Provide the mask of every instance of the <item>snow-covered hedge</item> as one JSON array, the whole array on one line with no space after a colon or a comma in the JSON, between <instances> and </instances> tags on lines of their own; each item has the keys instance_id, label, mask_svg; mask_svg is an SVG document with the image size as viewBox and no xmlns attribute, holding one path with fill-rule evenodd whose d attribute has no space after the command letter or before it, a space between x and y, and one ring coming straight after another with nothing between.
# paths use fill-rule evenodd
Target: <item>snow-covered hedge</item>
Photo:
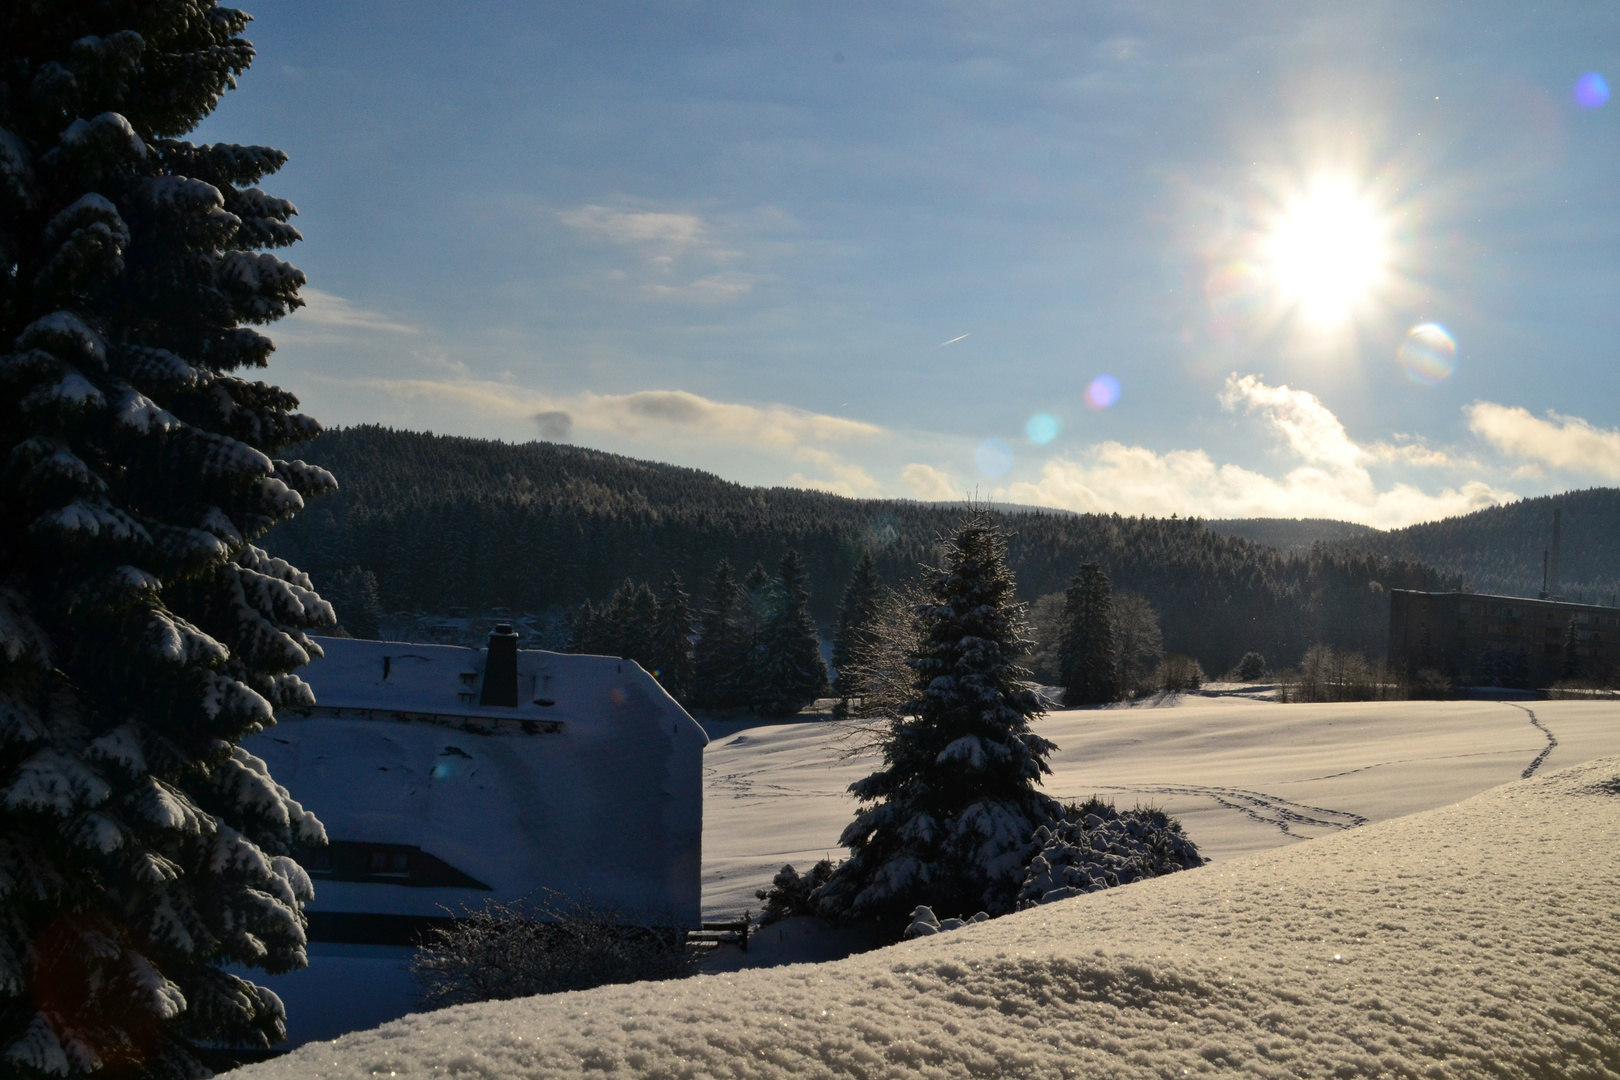
<instances>
[{"instance_id":1,"label":"snow-covered hedge","mask_svg":"<svg viewBox=\"0 0 1620 1080\"><path fill-rule=\"evenodd\" d=\"M1206 861L1189 838L1184 835L1180 823L1157 809L1140 807L1122 812L1109 803L1095 799L1068 809L1067 820L1052 826L1040 826L1033 838L1040 850L1032 857L1018 895L1019 907L1029 907L1202 865Z\"/></svg>"}]
</instances>

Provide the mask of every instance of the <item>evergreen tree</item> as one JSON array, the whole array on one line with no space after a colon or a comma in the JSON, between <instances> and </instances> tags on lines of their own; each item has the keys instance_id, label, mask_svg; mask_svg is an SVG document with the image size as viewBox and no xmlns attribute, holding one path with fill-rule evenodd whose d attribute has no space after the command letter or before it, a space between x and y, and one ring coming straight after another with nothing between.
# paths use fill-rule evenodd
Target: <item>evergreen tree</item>
<instances>
[{"instance_id":1,"label":"evergreen tree","mask_svg":"<svg viewBox=\"0 0 1620 1080\"><path fill-rule=\"evenodd\" d=\"M569 633L568 651L575 654L600 655L601 651L599 647L601 636L599 625L600 619L591 601L588 599L582 603L573 616Z\"/></svg>"},{"instance_id":2,"label":"evergreen tree","mask_svg":"<svg viewBox=\"0 0 1620 1080\"><path fill-rule=\"evenodd\" d=\"M635 634L635 584L627 576L599 610L597 625L598 640L603 654L619 657L629 657Z\"/></svg>"},{"instance_id":3,"label":"evergreen tree","mask_svg":"<svg viewBox=\"0 0 1620 1080\"><path fill-rule=\"evenodd\" d=\"M834 685L845 707L853 689L846 675L855 663L862 643L870 631L877 612L882 586L870 551L864 553L854 568L839 607L832 659L836 675Z\"/></svg>"},{"instance_id":4,"label":"evergreen tree","mask_svg":"<svg viewBox=\"0 0 1620 1080\"><path fill-rule=\"evenodd\" d=\"M1562 648L1562 662L1560 674L1560 680L1579 680L1585 676L1584 666L1579 653L1580 636L1578 622L1576 616L1571 616L1568 622Z\"/></svg>"},{"instance_id":5,"label":"evergreen tree","mask_svg":"<svg viewBox=\"0 0 1620 1080\"><path fill-rule=\"evenodd\" d=\"M826 669L821 657L818 631L808 609L810 597L808 575L803 560L795 550L789 548L781 560L776 592L781 600L767 614L759 633L758 655L760 659L759 675L754 694L754 708L759 715L769 717L792 716L824 694L828 688Z\"/></svg>"},{"instance_id":6,"label":"evergreen tree","mask_svg":"<svg viewBox=\"0 0 1620 1080\"><path fill-rule=\"evenodd\" d=\"M1007 541L988 513L975 511L948 541L943 567L928 571L919 654L911 660L915 696L891 718L880 770L850 786L863 805L839 840L853 852L816 896L821 911L835 918L881 917L897 936L905 928L904 916L920 903L944 912L1000 914L1012 910L1035 828L1062 819L1059 803L1035 789L1056 746L1030 731L1031 720L1041 715L1039 700L1021 681L1027 673L1016 662L1027 647L1022 606L1015 602L1013 576L1005 564Z\"/></svg>"},{"instance_id":7,"label":"evergreen tree","mask_svg":"<svg viewBox=\"0 0 1620 1080\"><path fill-rule=\"evenodd\" d=\"M194 1049L198 1043L269 1046L284 1038L284 1010L275 995L224 969L231 964L282 973L304 966L308 878L290 856L296 844L325 842L323 830L238 742L273 725L274 709L313 704L309 688L292 673L321 651L304 631L336 621L306 575L253 542L336 482L325 470L275 456L319 433L289 393L237 373L267 363L273 342L255 329L296 309L304 274L264 250L298 241L293 205L254 186L287 159L272 148L182 142L252 61L245 14L204 1L81 2L0 4L0 351L0 530L0 1073L12 1078L104 1073L185 1078L206 1075Z\"/></svg>"},{"instance_id":8,"label":"evergreen tree","mask_svg":"<svg viewBox=\"0 0 1620 1080\"><path fill-rule=\"evenodd\" d=\"M380 632L381 605L376 574L359 566L352 566L347 569L332 572L322 578L322 593L334 606L341 629L352 637L375 640Z\"/></svg>"},{"instance_id":9,"label":"evergreen tree","mask_svg":"<svg viewBox=\"0 0 1620 1080\"><path fill-rule=\"evenodd\" d=\"M723 558L716 568L711 582L709 603L700 614L699 638L694 648L694 677L692 694L693 704L713 708L728 708L748 704L747 684L740 679L748 670L751 659L747 635L740 618L740 609L746 601L729 562Z\"/></svg>"},{"instance_id":10,"label":"evergreen tree","mask_svg":"<svg viewBox=\"0 0 1620 1080\"><path fill-rule=\"evenodd\" d=\"M1082 566L1066 591L1059 661L1064 690L1063 705L1073 707L1109 703L1119 696L1113 628L1114 614L1109 582L1098 563L1087 563Z\"/></svg>"},{"instance_id":11,"label":"evergreen tree","mask_svg":"<svg viewBox=\"0 0 1620 1080\"><path fill-rule=\"evenodd\" d=\"M648 585L644 583L635 589L631 601L625 636L623 656L634 660L644 668L650 670L657 666L655 641L659 612L659 601Z\"/></svg>"},{"instance_id":12,"label":"evergreen tree","mask_svg":"<svg viewBox=\"0 0 1620 1080\"><path fill-rule=\"evenodd\" d=\"M679 702L685 703L692 693L694 672L690 599L679 574L672 572L663 584L663 595L652 637L652 645L656 676L667 692Z\"/></svg>"},{"instance_id":13,"label":"evergreen tree","mask_svg":"<svg viewBox=\"0 0 1620 1080\"><path fill-rule=\"evenodd\" d=\"M766 660L764 653L765 643L763 639L764 628L783 602L779 585L772 578L761 561L757 561L742 582L743 600L738 609L746 645L745 654L734 674L740 704L752 704L761 690L761 679Z\"/></svg>"}]
</instances>

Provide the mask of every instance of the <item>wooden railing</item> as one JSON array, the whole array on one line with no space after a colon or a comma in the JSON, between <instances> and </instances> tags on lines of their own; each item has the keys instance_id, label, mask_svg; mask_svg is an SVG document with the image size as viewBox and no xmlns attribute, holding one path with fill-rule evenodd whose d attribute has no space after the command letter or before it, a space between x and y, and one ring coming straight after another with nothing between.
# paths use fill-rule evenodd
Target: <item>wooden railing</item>
<instances>
[{"instance_id":1,"label":"wooden railing","mask_svg":"<svg viewBox=\"0 0 1620 1080\"><path fill-rule=\"evenodd\" d=\"M687 944L700 949L714 949L725 943L737 944L745 954L748 950L750 912L733 922L703 922L701 928L687 931Z\"/></svg>"}]
</instances>

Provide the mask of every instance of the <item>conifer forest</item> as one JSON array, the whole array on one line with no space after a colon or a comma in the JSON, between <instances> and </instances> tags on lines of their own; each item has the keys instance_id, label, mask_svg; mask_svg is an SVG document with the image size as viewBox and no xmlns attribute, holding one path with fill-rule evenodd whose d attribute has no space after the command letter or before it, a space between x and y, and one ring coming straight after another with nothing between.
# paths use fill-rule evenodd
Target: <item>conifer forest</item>
<instances>
[{"instance_id":1,"label":"conifer forest","mask_svg":"<svg viewBox=\"0 0 1620 1080\"><path fill-rule=\"evenodd\" d=\"M547 442L517 444L362 426L326 432L297 452L342 478L340 489L270 535L270 550L305 569L344 606L332 584L357 568L374 574L382 610L442 612L453 606L538 611L607 602L627 577L654 587L677 572L699 605L722 557L740 575L757 563L773 569L790 548L803 557L813 618L829 625L856 563L868 552L883 583L898 584L939 559L938 543L962 517L963 507L894 500L859 500L803 489L745 487L696 470ZM1160 614L1166 650L1196 657L1211 671L1225 671L1250 650L1292 659L1317 641L1375 656L1384 652L1388 588L1449 587L1458 582L1416 562L1332 547L1286 553L1252 541L1220 535L1197 521L1003 509L998 514L1008 529L1008 561L1023 601L1064 590L1083 563L1098 563L1115 588L1145 596Z\"/></svg>"}]
</instances>

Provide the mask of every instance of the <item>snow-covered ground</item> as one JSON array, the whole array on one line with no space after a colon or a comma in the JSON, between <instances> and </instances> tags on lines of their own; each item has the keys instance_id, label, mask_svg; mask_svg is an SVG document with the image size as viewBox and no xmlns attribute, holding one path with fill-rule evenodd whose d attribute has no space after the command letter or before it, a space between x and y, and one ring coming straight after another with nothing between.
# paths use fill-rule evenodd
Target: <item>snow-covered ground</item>
<instances>
[{"instance_id":1,"label":"snow-covered ground","mask_svg":"<svg viewBox=\"0 0 1620 1080\"><path fill-rule=\"evenodd\" d=\"M1052 712L1035 729L1059 745L1045 789L1064 800L1098 794L1124 806L1151 802L1178 816L1203 853L1221 864L1239 856L1447 805L1521 776L1556 736L1557 744L1537 767L1539 773L1620 752L1620 701L1434 702L1286 705L1246 698L1186 696L1162 704ZM802 870L824 856L841 857L835 841L855 809L845 787L874 768L875 757L844 759L836 727L822 722L749 726L735 722L707 725L713 741L705 751L703 902L707 918L761 907L754 895L785 862Z\"/></svg>"},{"instance_id":2,"label":"snow-covered ground","mask_svg":"<svg viewBox=\"0 0 1620 1080\"><path fill-rule=\"evenodd\" d=\"M1620 1075L1620 757L1500 786L1465 802L1266 851L1225 855L1211 866L1060 902L964 929L839 960L457 1008L410 1017L242 1071L252 1079L462 1075L496 1079L600 1075L684 1077L1174 1077L1219 1072L1256 1076L1552 1077ZM1475 706L1415 706L1408 721L1450 748L1413 767L1397 764L1422 742L1364 710L1324 707L1297 721L1234 709L1220 733L1183 730L1163 754L1164 772L1124 780L1125 792L1193 783L1183 774L1200 742L1232 751L1215 784L1264 791L1288 779L1312 788L1390 767L1440 801L1471 780L1450 779L1448 762L1473 779L1527 766L1540 748ZM1141 723L1176 733L1196 709L1056 718L1080 736L1065 752L1113 747L1128 759ZM1603 728L1603 715L1559 705L1535 708L1563 747ZM1311 771L1354 742L1320 732L1353 726L1382 753L1357 753L1347 777ZM1363 814L1400 806L1397 783L1366 788ZM783 762L813 756L776 730ZM1239 745L1266 747L1260 764L1244 765ZM787 790L777 800L810 806ZM1473 724L1477 742L1456 730Z\"/></svg>"}]
</instances>

